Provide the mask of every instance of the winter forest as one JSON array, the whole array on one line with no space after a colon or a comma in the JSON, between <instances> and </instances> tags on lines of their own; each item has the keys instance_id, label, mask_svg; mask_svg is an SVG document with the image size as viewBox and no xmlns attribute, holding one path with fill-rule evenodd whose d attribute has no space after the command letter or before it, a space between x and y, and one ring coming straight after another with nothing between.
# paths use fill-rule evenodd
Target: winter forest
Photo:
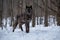
<instances>
[{"instance_id":1,"label":"winter forest","mask_svg":"<svg viewBox=\"0 0 60 40\"><path fill-rule=\"evenodd\" d=\"M60 0L0 0L0 40L60 40Z\"/></svg>"}]
</instances>

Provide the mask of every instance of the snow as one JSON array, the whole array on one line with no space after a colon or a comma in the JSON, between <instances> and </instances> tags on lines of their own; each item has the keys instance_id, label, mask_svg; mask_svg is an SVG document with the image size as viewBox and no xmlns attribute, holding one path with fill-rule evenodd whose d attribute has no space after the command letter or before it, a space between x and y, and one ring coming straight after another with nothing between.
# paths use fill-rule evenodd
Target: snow
<instances>
[{"instance_id":1,"label":"snow","mask_svg":"<svg viewBox=\"0 0 60 40\"><path fill-rule=\"evenodd\" d=\"M22 25L24 30L24 31L21 31L18 27L17 25L17 29L16 27L15 32L12 32L12 27L9 26L9 19L8 22L7 28L3 28L3 31L0 27L0 40L60 40L60 26L57 26L52 23L51 27L50 24L48 27L44 27L44 25L43 24L39 25L35 25L35 27L32 27L30 22L30 32L28 33L25 32L25 28L25 24Z\"/></svg>"}]
</instances>

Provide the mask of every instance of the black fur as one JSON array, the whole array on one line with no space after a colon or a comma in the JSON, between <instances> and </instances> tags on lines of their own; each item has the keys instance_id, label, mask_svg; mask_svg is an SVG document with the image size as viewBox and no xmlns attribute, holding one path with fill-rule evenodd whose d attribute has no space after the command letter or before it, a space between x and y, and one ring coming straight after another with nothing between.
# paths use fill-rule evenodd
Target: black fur
<instances>
[{"instance_id":1,"label":"black fur","mask_svg":"<svg viewBox=\"0 0 60 40\"><path fill-rule=\"evenodd\" d=\"M22 24L25 24L26 27L26 33L28 33L29 32L29 22L30 22L30 20L32 19L32 6L26 6L26 9L27 11L26 12L16 16L16 19L17 19L16 22L13 24L13 33L17 25L17 24L19 24L19 28L21 28L22 31L23 31ZM18 23L18 20L19 20L19 23ZM27 13L26 13L27 12Z\"/></svg>"}]
</instances>

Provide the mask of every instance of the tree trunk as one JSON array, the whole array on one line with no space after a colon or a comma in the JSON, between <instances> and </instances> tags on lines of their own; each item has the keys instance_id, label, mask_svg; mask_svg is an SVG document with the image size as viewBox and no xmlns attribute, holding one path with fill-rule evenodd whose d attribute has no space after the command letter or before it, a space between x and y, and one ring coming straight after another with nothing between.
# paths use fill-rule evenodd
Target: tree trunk
<instances>
[{"instance_id":1,"label":"tree trunk","mask_svg":"<svg viewBox=\"0 0 60 40\"><path fill-rule=\"evenodd\" d=\"M60 26L60 0L58 0L58 1L57 5L58 3L58 8L57 19L57 25Z\"/></svg>"},{"instance_id":2,"label":"tree trunk","mask_svg":"<svg viewBox=\"0 0 60 40\"><path fill-rule=\"evenodd\" d=\"M34 0L33 1L33 12L32 23L32 27L35 27L35 7Z\"/></svg>"},{"instance_id":3,"label":"tree trunk","mask_svg":"<svg viewBox=\"0 0 60 40\"><path fill-rule=\"evenodd\" d=\"M37 11L36 13L37 15L37 26L39 24L38 21L39 17L38 17L38 0L36 1L37 5L36 11Z\"/></svg>"},{"instance_id":4,"label":"tree trunk","mask_svg":"<svg viewBox=\"0 0 60 40\"><path fill-rule=\"evenodd\" d=\"M47 6L48 2L47 4L48 0L45 0L45 23L44 21L45 26L48 26L48 6L47 8L48 4Z\"/></svg>"},{"instance_id":5,"label":"tree trunk","mask_svg":"<svg viewBox=\"0 0 60 40\"><path fill-rule=\"evenodd\" d=\"M7 8L8 10L7 0L4 0L3 3L3 16L5 19L5 24L4 26L6 29L7 25L7 15L8 17Z\"/></svg>"},{"instance_id":6,"label":"tree trunk","mask_svg":"<svg viewBox=\"0 0 60 40\"><path fill-rule=\"evenodd\" d=\"M0 28L1 26L3 30L2 23L2 11L0 9Z\"/></svg>"},{"instance_id":7,"label":"tree trunk","mask_svg":"<svg viewBox=\"0 0 60 40\"><path fill-rule=\"evenodd\" d=\"M11 15L11 22L10 26L12 26L14 20L13 15L13 0L10 1L10 5Z\"/></svg>"},{"instance_id":8,"label":"tree trunk","mask_svg":"<svg viewBox=\"0 0 60 40\"><path fill-rule=\"evenodd\" d=\"M3 0L0 0L0 26L3 30L2 24L2 20L3 8Z\"/></svg>"}]
</instances>

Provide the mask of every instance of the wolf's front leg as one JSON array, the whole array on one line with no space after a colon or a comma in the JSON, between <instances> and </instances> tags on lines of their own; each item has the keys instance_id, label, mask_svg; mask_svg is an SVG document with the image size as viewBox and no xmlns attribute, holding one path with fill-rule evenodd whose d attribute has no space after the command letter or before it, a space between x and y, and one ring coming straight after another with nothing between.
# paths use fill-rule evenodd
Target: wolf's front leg
<instances>
[{"instance_id":1,"label":"wolf's front leg","mask_svg":"<svg viewBox=\"0 0 60 40\"><path fill-rule=\"evenodd\" d=\"M27 22L25 23L26 29L26 33L29 33L29 22Z\"/></svg>"},{"instance_id":2,"label":"wolf's front leg","mask_svg":"<svg viewBox=\"0 0 60 40\"><path fill-rule=\"evenodd\" d=\"M20 27L22 32L23 31L22 24L19 24L19 29Z\"/></svg>"}]
</instances>

